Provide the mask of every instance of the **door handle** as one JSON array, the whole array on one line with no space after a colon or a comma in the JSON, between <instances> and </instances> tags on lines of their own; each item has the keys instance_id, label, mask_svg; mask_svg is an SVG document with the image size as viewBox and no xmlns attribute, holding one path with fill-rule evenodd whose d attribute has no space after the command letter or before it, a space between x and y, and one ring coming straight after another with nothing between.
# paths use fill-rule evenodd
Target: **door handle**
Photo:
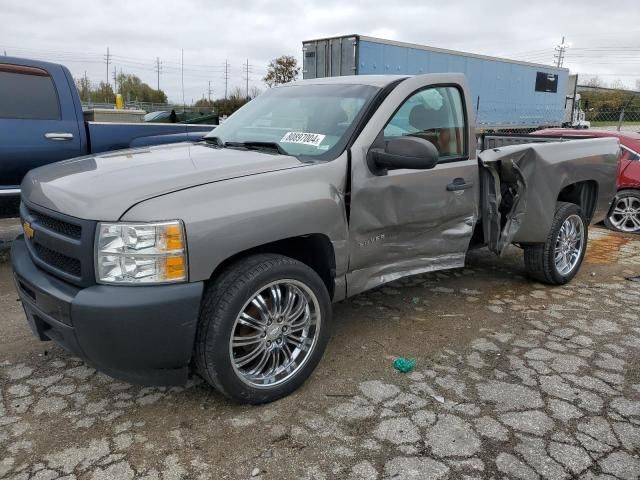
<instances>
[{"instance_id":1,"label":"door handle","mask_svg":"<svg viewBox=\"0 0 640 480\"><path fill-rule=\"evenodd\" d=\"M72 133L56 133L53 132L49 133L45 133L45 138L49 140L56 141L66 141L73 140L74 136Z\"/></svg>"},{"instance_id":2,"label":"door handle","mask_svg":"<svg viewBox=\"0 0 640 480\"><path fill-rule=\"evenodd\" d=\"M462 178L458 177L453 180L452 183L448 184L446 188L448 192L449 191L457 191L466 190L473 187L473 183L471 182L467 182Z\"/></svg>"}]
</instances>

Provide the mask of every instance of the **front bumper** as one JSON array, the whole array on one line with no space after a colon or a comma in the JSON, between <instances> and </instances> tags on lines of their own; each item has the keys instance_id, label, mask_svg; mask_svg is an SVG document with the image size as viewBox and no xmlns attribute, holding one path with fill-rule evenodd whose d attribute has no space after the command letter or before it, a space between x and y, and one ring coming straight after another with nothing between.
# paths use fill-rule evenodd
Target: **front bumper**
<instances>
[{"instance_id":1,"label":"front bumper","mask_svg":"<svg viewBox=\"0 0 640 480\"><path fill-rule=\"evenodd\" d=\"M85 288L75 287L39 269L31 259L23 236L13 242L11 257L17 290L33 333L41 340L52 340L108 375L133 383L145 385L180 385L186 382L193 350L200 303L203 290L203 282L156 286L114 286L96 285Z\"/></svg>"}]
</instances>

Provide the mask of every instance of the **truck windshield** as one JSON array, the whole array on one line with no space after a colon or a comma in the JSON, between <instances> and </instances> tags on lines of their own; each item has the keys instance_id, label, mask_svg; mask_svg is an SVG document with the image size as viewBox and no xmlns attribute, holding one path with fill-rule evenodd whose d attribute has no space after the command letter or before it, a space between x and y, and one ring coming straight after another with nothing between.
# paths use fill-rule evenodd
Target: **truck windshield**
<instances>
[{"instance_id":1,"label":"truck windshield","mask_svg":"<svg viewBox=\"0 0 640 480\"><path fill-rule=\"evenodd\" d=\"M268 148L272 151L283 153L301 158L308 157L315 160L330 160L340 155L344 149L367 105L378 92L380 88L364 85L334 84L299 84L270 89L245 105L205 137L207 141L216 143L220 146L239 148Z\"/></svg>"}]
</instances>

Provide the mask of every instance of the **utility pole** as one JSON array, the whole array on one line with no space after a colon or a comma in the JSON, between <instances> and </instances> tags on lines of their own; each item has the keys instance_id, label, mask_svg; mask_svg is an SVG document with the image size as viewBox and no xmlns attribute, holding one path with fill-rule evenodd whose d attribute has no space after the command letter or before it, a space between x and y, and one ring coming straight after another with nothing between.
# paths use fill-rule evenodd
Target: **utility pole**
<instances>
[{"instance_id":1,"label":"utility pole","mask_svg":"<svg viewBox=\"0 0 640 480\"><path fill-rule=\"evenodd\" d=\"M208 101L211 102L211 96L213 92L213 90L211 86L211 82L209 79L208 84Z\"/></svg>"},{"instance_id":2,"label":"utility pole","mask_svg":"<svg viewBox=\"0 0 640 480\"><path fill-rule=\"evenodd\" d=\"M181 85L182 89L183 109L183 114L185 111L185 104L184 83L184 49L181 49Z\"/></svg>"},{"instance_id":3,"label":"utility pole","mask_svg":"<svg viewBox=\"0 0 640 480\"><path fill-rule=\"evenodd\" d=\"M106 80L107 86L110 82L109 73L109 67L111 56L109 51L109 47L107 47L107 52L105 58L106 62L106 66L107 72ZM114 87L115 89L115 84Z\"/></svg>"},{"instance_id":4,"label":"utility pole","mask_svg":"<svg viewBox=\"0 0 640 480\"><path fill-rule=\"evenodd\" d=\"M562 41L560 45L556 45L555 50L558 53L554 54L554 58L557 60L556 65L559 68L563 66L563 64L565 56L566 49L568 48L568 44L565 44L565 36L563 36Z\"/></svg>"},{"instance_id":5,"label":"utility pole","mask_svg":"<svg viewBox=\"0 0 640 480\"><path fill-rule=\"evenodd\" d=\"M225 99L229 98L228 97L228 81L229 77L228 72L228 67L229 65L227 60L225 60L225 71L224 75L225 85Z\"/></svg>"},{"instance_id":6,"label":"utility pole","mask_svg":"<svg viewBox=\"0 0 640 480\"><path fill-rule=\"evenodd\" d=\"M162 64L159 59L159 57L156 58L156 63L155 68L157 75L157 90L160 91L160 75L162 68Z\"/></svg>"},{"instance_id":7,"label":"utility pole","mask_svg":"<svg viewBox=\"0 0 640 480\"><path fill-rule=\"evenodd\" d=\"M250 66L249 61L247 58L245 66L244 64L244 66L246 85L246 97L248 100L249 96L249 76L251 65Z\"/></svg>"},{"instance_id":8,"label":"utility pole","mask_svg":"<svg viewBox=\"0 0 640 480\"><path fill-rule=\"evenodd\" d=\"M86 101L89 100L89 88L87 74L86 69L84 72L84 83L82 87L83 87L81 91L83 97L84 97L82 100Z\"/></svg>"}]
</instances>

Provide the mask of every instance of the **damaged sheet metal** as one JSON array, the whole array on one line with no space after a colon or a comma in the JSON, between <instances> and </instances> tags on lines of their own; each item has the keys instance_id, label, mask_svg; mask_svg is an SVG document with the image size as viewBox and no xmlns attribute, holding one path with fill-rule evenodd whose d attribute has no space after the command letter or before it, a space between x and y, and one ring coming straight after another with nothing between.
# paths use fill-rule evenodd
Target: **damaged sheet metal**
<instances>
[{"instance_id":1,"label":"damaged sheet metal","mask_svg":"<svg viewBox=\"0 0 640 480\"><path fill-rule=\"evenodd\" d=\"M465 257L478 215L478 165L475 159L457 162L444 163L430 170L402 170L390 171L388 175L359 178L356 170L353 175L350 227L350 260L348 286L350 295L405 276L436 270L463 266ZM473 186L469 189L453 192L446 189L455 178L462 178Z\"/></svg>"},{"instance_id":2,"label":"damaged sheet metal","mask_svg":"<svg viewBox=\"0 0 640 480\"><path fill-rule=\"evenodd\" d=\"M602 220L606 215L615 192L615 184L619 147L617 138L601 138L547 143L532 143L502 147L481 152L479 158L481 169L481 211L485 242L492 251L500 255L510 243L543 243L548 235L555 213L556 203L564 196L577 195L583 183L589 183L596 193L592 212L584 212L594 222Z\"/></svg>"},{"instance_id":3,"label":"damaged sheet metal","mask_svg":"<svg viewBox=\"0 0 640 480\"><path fill-rule=\"evenodd\" d=\"M508 158L502 161L484 164L481 173L481 191L483 196L482 200L484 208L482 222L485 239L490 250L497 254L501 255L520 228L526 209L526 198L527 184L523 174L514 158Z\"/></svg>"}]
</instances>

